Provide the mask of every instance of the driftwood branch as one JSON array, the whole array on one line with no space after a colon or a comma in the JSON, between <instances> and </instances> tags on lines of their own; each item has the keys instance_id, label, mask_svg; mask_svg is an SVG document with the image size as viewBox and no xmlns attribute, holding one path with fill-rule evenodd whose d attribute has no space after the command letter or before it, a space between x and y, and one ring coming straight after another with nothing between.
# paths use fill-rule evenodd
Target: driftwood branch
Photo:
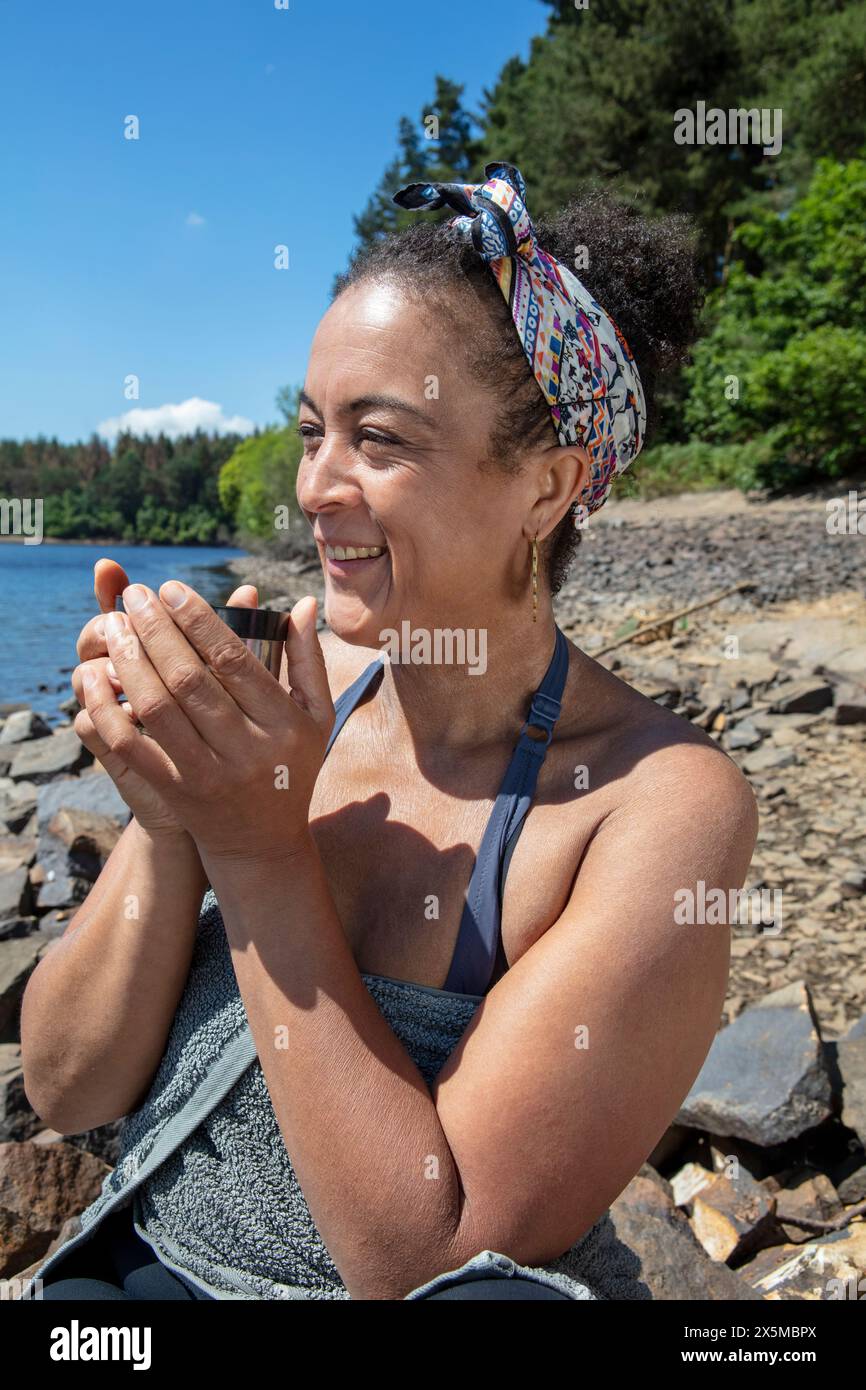
<instances>
[{"instance_id":1,"label":"driftwood branch","mask_svg":"<svg viewBox=\"0 0 866 1390\"><path fill-rule=\"evenodd\" d=\"M629 634L592 653L594 659L633 641L640 637L660 629L697 610L711 606L736 593L755 587L753 581L744 580L702 601L692 604L662 618L654 620L639 627Z\"/></svg>"},{"instance_id":2,"label":"driftwood branch","mask_svg":"<svg viewBox=\"0 0 866 1390\"><path fill-rule=\"evenodd\" d=\"M866 1215L866 1200L850 1208L840 1216L832 1220L827 1221L813 1220L803 1217L788 1217L778 1218L786 1225L790 1225L814 1233L826 1233L833 1232L843 1229L856 1218Z\"/></svg>"}]
</instances>

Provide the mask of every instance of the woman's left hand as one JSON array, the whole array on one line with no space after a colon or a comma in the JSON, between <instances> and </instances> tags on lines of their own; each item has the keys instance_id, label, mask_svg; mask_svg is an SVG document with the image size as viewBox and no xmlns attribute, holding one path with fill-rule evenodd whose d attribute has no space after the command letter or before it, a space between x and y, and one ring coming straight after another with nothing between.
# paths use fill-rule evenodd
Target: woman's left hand
<instances>
[{"instance_id":1,"label":"woman's left hand","mask_svg":"<svg viewBox=\"0 0 866 1390\"><path fill-rule=\"evenodd\" d=\"M157 594L143 584L132 585L122 593L126 614L108 614L105 626L110 660L145 732L136 729L119 705L104 668L85 691L86 708L99 735L136 773L151 784L196 842L203 857L245 860L278 856L306 843L310 802L335 717L324 659L316 631L316 599L303 598L293 607L285 647L290 691L268 671L193 588L178 581L168 581Z\"/></svg>"}]
</instances>

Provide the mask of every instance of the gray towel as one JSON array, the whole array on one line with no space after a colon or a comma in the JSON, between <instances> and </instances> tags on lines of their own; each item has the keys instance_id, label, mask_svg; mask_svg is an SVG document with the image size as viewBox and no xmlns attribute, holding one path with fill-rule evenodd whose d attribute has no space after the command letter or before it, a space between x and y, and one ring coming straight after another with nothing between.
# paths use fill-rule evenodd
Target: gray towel
<instances>
[{"instance_id":1,"label":"gray towel","mask_svg":"<svg viewBox=\"0 0 866 1390\"><path fill-rule=\"evenodd\" d=\"M204 896L190 973L151 1090L140 1108L123 1123L118 1164L105 1180L101 1194L81 1216L82 1232L52 1255L34 1277L46 1277L66 1251L85 1242L108 1213L132 1201L136 1228L168 1267L179 1271L218 1298L347 1300L350 1296L315 1226L285 1148L247 1022L217 901L210 889ZM479 1004L476 1000L366 974L363 982L429 1085L455 1046ZM576 1300L647 1297L635 1255L618 1240L606 1212L573 1248L551 1263L539 1267L511 1266L519 1273L537 1274Z\"/></svg>"}]
</instances>

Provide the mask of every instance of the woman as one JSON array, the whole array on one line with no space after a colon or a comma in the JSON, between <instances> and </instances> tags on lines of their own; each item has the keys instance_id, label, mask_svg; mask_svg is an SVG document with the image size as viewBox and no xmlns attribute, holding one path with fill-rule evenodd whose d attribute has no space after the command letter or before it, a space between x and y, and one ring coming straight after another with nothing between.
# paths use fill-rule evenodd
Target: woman
<instances>
[{"instance_id":1,"label":"woman","mask_svg":"<svg viewBox=\"0 0 866 1390\"><path fill-rule=\"evenodd\" d=\"M293 607L283 680L276 682L188 585L124 587L125 616L95 619L83 630L73 685L85 706L74 723L135 813L89 897L28 984L21 1020L27 1094L47 1125L75 1133L126 1115L121 1158L75 1239L43 1266L44 1296L234 1298L635 1297L636 1263L611 1237L606 1211L659 1141L698 1073L718 1027L730 959L727 927L675 924L675 893L699 882L726 890L742 886L756 837L755 798L735 766L704 733L630 689L561 635L551 609L582 527L642 445L647 398L656 369L677 358L693 334L697 297L680 222L648 223L599 199L568 208L552 227L532 227L519 170L497 163L481 185L413 185L394 196L405 207L453 209L448 223L424 220L356 260L315 334L299 416L304 448L296 492L323 559L329 634L318 640L314 599ZM578 256L604 310L568 266Z\"/></svg>"}]
</instances>

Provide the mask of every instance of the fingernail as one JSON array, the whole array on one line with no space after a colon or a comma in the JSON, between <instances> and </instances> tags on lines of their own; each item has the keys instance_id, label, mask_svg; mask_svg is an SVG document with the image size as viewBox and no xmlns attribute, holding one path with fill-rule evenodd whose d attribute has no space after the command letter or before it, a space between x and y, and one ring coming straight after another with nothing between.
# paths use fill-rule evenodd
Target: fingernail
<instances>
[{"instance_id":1,"label":"fingernail","mask_svg":"<svg viewBox=\"0 0 866 1390\"><path fill-rule=\"evenodd\" d=\"M90 690L96 685L96 676L92 669L89 669L85 667L82 672L82 681L85 692Z\"/></svg>"},{"instance_id":2,"label":"fingernail","mask_svg":"<svg viewBox=\"0 0 866 1390\"><path fill-rule=\"evenodd\" d=\"M141 585L134 585L126 588L123 592L122 596L125 607L127 611L136 611L145 606L148 600L148 596L146 591Z\"/></svg>"},{"instance_id":3,"label":"fingernail","mask_svg":"<svg viewBox=\"0 0 866 1390\"><path fill-rule=\"evenodd\" d=\"M160 588L160 596L167 604L173 608L178 608L186 601L187 595L186 591L182 585L174 581L169 581Z\"/></svg>"},{"instance_id":4,"label":"fingernail","mask_svg":"<svg viewBox=\"0 0 866 1390\"><path fill-rule=\"evenodd\" d=\"M124 614L117 612L111 612L106 615L104 622L104 628L106 639L117 638L123 635L127 630L127 626Z\"/></svg>"},{"instance_id":5,"label":"fingernail","mask_svg":"<svg viewBox=\"0 0 866 1390\"><path fill-rule=\"evenodd\" d=\"M110 677L114 679L118 679L117 672L112 661L108 661L106 668L107 672Z\"/></svg>"}]
</instances>

